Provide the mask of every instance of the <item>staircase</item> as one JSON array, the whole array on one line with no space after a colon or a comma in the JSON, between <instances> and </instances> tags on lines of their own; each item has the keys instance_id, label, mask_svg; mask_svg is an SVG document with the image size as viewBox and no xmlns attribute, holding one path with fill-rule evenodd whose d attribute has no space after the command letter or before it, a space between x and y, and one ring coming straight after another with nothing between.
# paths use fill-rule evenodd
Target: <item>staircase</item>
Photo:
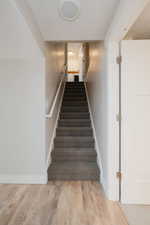
<instances>
[{"instance_id":1,"label":"staircase","mask_svg":"<svg viewBox=\"0 0 150 225\"><path fill-rule=\"evenodd\" d=\"M52 152L52 162L48 170L48 176L49 180L99 180L100 172L97 165L97 159L96 152L94 148L95 144L94 141L89 112L84 84L83 82L67 82L65 89L58 125L56 132L56 136L54 142L54 149Z\"/></svg>"}]
</instances>

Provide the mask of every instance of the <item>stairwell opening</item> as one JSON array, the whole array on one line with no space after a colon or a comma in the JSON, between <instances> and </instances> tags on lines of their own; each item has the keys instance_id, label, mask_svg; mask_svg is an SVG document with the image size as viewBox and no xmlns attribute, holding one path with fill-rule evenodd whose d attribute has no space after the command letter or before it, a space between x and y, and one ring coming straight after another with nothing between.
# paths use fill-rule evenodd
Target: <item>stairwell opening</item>
<instances>
[{"instance_id":1,"label":"stairwell opening","mask_svg":"<svg viewBox=\"0 0 150 225\"><path fill-rule=\"evenodd\" d=\"M67 81L70 82L78 81L82 82L83 80L84 67L85 59L84 44L79 42L80 43L68 43L67 46Z\"/></svg>"},{"instance_id":2,"label":"stairwell opening","mask_svg":"<svg viewBox=\"0 0 150 225\"><path fill-rule=\"evenodd\" d=\"M89 108L89 103L87 98L87 94L85 82L89 64L89 54L88 50L89 48L88 43L67 43L66 48L66 55L65 74L66 80L58 118L56 130L54 139L53 144L53 149L51 155L51 161L50 165L48 169L48 176L49 180L93 180L100 181L100 171L97 162L97 154L95 148L95 141L93 133L93 129L91 121L91 116Z\"/></svg>"}]
</instances>

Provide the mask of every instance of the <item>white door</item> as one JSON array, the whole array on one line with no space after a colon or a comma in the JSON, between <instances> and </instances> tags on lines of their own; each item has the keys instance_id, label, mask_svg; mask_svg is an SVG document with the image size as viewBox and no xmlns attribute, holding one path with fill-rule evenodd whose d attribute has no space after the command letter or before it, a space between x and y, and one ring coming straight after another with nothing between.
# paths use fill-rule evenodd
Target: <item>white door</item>
<instances>
[{"instance_id":1,"label":"white door","mask_svg":"<svg viewBox=\"0 0 150 225\"><path fill-rule=\"evenodd\" d=\"M125 203L150 204L150 40L128 40L126 41L122 41L121 51L122 51L121 81L121 106L122 110L121 141L121 157L122 173L121 198L122 202Z\"/></svg>"}]
</instances>

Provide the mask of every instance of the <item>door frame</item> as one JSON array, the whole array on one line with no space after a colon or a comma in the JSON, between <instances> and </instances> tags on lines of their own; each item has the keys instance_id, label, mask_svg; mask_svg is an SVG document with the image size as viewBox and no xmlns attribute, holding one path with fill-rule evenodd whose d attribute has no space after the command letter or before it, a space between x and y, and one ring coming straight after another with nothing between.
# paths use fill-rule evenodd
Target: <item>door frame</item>
<instances>
[{"instance_id":1,"label":"door frame","mask_svg":"<svg viewBox=\"0 0 150 225\"><path fill-rule=\"evenodd\" d=\"M138 198L134 197L136 198L127 197L126 192L125 184L126 182L126 178L124 177L128 169L128 158L126 155L126 150L127 152L126 145L126 139L127 130L126 117L129 110L128 105L128 99L127 95L128 79L130 78L127 79L123 70L121 71L120 69L120 82L119 86L120 92L120 107L122 111L122 121L120 125L120 170L122 170L122 175L123 179L121 180L125 181L120 184L120 193L122 190L122 194L120 197L120 201L125 204L145 204L145 205L149 204L149 199L147 195L142 195L141 200L138 196ZM149 40L144 40L140 39L142 40L122 40L120 44L120 50L122 51L122 55L124 55L123 48L130 49L130 45L131 47L131 53L132 51L132 45L133 43L134 54L135 52L137 56L137 51L140 52L137 48L137 42L139 47L141 42L145 57L147 53L145 50L145 47L147 50L147 45L149 49L150 44L146 45L147 43L145 42L150 42ZM144 65L144 70L146 67L146 71L149 71L149 65L147 70L146 65L147 60L143 57L142 57L142 59L140 58L140 63L144 63L141 65ZM149 179L145 178L140 178L139 180L137 179L140 184L145 183L143 184L149 183ZM138 95L149 96L149 89L148 92L144 93L137 94L138 97ZM128 41L130 44L124 47L122 43L126 44ZM133 57L132 59L128 61L128 63L132 62ZM142 53L139 55L143 56L143 52L141 51ZM139 137L144 137L142 132L142 135ZM126 64L127 62L125 57L125 59L124 58ZM137 69L136 67L134 71L138 70ZM120 67L124 66L120 64ZM139 192L137 195L139 195L140 196ZM130 72L131 70L133 74L133 72L131 69ZM132 93L131 95L128 96L132 96ZM132 152L132 148L131 151L129 152ZM136 122L138 121L137 119Z\"/></svg>"},{"instance_id":2,"label":"door frame","mask_svg":"<svg viewBox=\"0 0 150 225\"><path fill-rule=\"evenodd\" d=\"M103 180L102 179L102 184L107 197L111 200L118 201L120 200L120 183L118 178L117 177L117 172L121 172L120 169L120 135L119 131L120 129L120 125L118 120L118 116L120 111L120 84L119 86L120 80L120 67L116 60L117 58L120 54L120 46L119 42L114 41L110 41L112 42L107 43L106 47L107 61L107 88L108 94L107 92L108 97L107 102L107 111L108 113L107 118L108 144L107 149L108 147L108 172L107 181Z\"/></svg>"},{"instance_id":3,"label":"door frame","mask_svg":"<svg viewBox=\"0 0 150 225\"><path fill-rule=\"evenodd\" d=\"M115 201L119 201L121 196L120 189L119 181L116 177L116 173L117 171L121 172L121 160L120 162L121 154L121 135L118 130L118 128L121 129L121 127L117 127L116 116L119 112L119 107L121 107L121 98L120 94L121 88L120 84L119 69L118 65L116 62L116 57L119 56L120 51L119 48L120 43L128 32L131 27L135 22L139 16L150 0L145 0L141 1L135 0L135 4L131 5L129 0L125 1L122 1L119 5L113 20L105 38L105 43L107 54L107 63L108 89L108 93L109 97L108 102L108 123L107 127L108 133L108 151L110 160L108 160L108 181L102 181L103 186L106 194L108 198ZM125 7L128 13L124 14Z\"/></svg>"}]
</instances>

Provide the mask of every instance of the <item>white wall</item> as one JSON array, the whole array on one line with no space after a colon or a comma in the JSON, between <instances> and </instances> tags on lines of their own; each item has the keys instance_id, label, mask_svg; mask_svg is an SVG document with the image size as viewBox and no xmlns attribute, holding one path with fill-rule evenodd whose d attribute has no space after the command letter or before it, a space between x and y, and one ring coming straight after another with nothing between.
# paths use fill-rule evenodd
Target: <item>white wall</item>
<instances>
[{"instance_id":1,"label":"white wall","mask_svg":"<svg viewBox=\"0 0 150 225\"><path fill-rule=\"evenodd\" d=\"M118 56L118 46L115 42L108 48L105 47L103 42L95 43L89 43L89 51L90 63L88 72L87 77L87 84L90 101L96 133L98 144L100 154L98 160L102 165L101 181L103 185L106 194L109 199L114 200L119 200L119 183L116 177L116 172L118 171L119 167L119 124L116 120L116 115L119 109L119 83L118 85L119 79L115 76L119 74L116 70L120 69L116 63L116 56Z\"/></svg>"},{"instance_id":2,"label":"white wall","mask_svg":"<svg viewBox=\"0 0 150 225\"><path fill-rule=\"evenodd\" d=\"M95 126L97 139L99 147L100 156L101 158L103 171L101 171L103 174L103 178L107 180L108 174L108 158L107 145L108 137L107 124L108 120L107 109L107 84L106 57L106 53L105 51L103 42L98 42L96 43L90 43L89 46L89 51L90 63L88 72L87 77L87 86L89 98L93 116L94 124ZM99 162L100 164L100 160L99 158Z\"/></svg>"},{"instance_id":3,"label":"white wall","mask_svg":"<svg viewBox=\"0 0 150 225\"><path fill-rule=\"evenodd\" d=\"M50 110L57 91L58 86L63 74L65 59L65 44L63 43L47 43L47 48L46 67L45 86L45 98L46 102L45 107L45 114L48 114ZM45 120L46 132L46 137L45 135L46 141L46 160L50 160L48 159L49 155L49 149L51 141L52 136L54 131L55 124L57 116L57 112L59 104L59 101L61 97L60 95L58 99L56 109L55 109L53 117L51 119L47 119Z\"/></svg>"},{"instance_id":4,"label":"white wall","mask_svg":"<svg viewBox=\"0 0 150 225\"><path fill-rule=\"evenodd\" d=\"M46 158L45 127L45 112L50 105L56 91L58 84L58 73L59 75L62 60L60 60L53 70L52 65L55 61L57 55L58 56L62 50L62 48L55 50L56 56L53 56L53 62L51 59L50 54L54 54L43 42L42 47L40 46L35 33L31 32L31 28L20 10L15 3L15 1L9 0L8 1L2 0L0 4L0 25L1 29L0 42L0 102L1 106L0 115L0 183L47 183ZM51 91L46 91L46 95L49 100L45 100L45 75L46 73L46 82L48 79L50 84L52 80ZM49 101L49 105L45 103ZM56 69L58 65L59 69Z\"/></svg>"},{"instance_id":5,"label":"white wall","mask_svg":"<svg viewBox=\"0 0 150 225\"><path fill-rule=\"evenodd\" d=\"M42 132L44 128L43 117L44 112L43 109L43 97L41 91L41 85L43 81L42 75L43 75L44 68L40 61L34 61L34 59L0 59L0 100L1 104L0 119L0 165L0 182L3 182L2 176L6 175L7 176L12 174L16 176L20 175L25 176L30 175L35 176L40 176L44 178L45 172L45 165L44 158L45 160L44 145L44 135Z\"/></svg>"},{"instance_id":6,"label":"white wall","mask_svg":"<svg viewBox=\"0 0 150 225\"><path fill-rule=\"evenodd\" d=\"M32 176L33 182L46 182L45 160L44 143L44 135L42 132L44 128L44 123L43 119L44 111L44 96L41 87L44 83L43 77L44 71L44 59L42 54L28 27L23 18L12 1L7 1L3 0L1 3L0 12L1 18L0 23L1 27L0 52L0 100L1 104L0 119L0 137L1 135L0 144L0 182L23 182L23 179L30 182Z\"/></svg>"}]
</instances>

